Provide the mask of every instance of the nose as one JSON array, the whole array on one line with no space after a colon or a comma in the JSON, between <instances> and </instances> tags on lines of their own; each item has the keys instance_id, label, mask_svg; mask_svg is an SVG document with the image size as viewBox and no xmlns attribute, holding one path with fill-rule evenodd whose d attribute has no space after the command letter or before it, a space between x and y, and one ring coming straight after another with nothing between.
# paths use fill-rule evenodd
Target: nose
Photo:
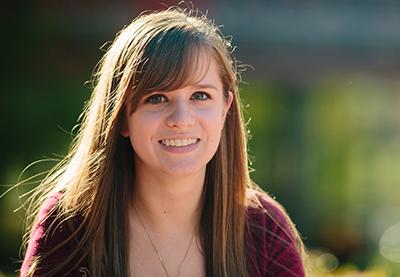
<instances>
[{"instance_id":1,"label":"nose","mask_svg":"<svg viewBox=\"0 0 400 277\"><path fill-rule=\"evenodd\" d=\"M194 125L195 119L193 116L193 111L191 110L190 103L188 103L183 99L177 99L172 103L170 104L171 110L166 120L166 123L168 127L178 129L184 129L192 127Z\"/></svg>"}]
</instances>

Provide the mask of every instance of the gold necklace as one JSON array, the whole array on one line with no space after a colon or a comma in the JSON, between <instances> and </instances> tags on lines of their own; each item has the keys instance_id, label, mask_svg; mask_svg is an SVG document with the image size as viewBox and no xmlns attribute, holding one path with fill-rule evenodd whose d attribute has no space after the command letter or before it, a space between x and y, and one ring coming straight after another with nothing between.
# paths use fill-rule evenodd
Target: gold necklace
<instances>
[{"instance_id":1,"label":"gold necklace","mask_svg":"<svg viewBox=\"0 0 400 277\"><path fill-rule=\"evenodd\" d=\"M169 274L165 264L157 248L150 235L150 234L144 224L136 208L136 205L134 205L135 212L151 244L153 248L156 253L160 263L167 277L170 277L170 274ZM179 266L179 269L177 277L179 277L181 273L182 267L186 259L192 244L195 234L195 232L193 232L193 234L189 244L187 248L184 256Z\"/></svg>"}]
</instances>

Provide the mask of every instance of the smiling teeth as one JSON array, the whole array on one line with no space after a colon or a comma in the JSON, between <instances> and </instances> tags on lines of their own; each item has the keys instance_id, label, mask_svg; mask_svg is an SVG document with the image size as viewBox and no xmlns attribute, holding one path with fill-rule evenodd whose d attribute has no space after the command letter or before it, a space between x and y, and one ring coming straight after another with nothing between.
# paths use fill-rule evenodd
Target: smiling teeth
<instances>
[{"instance_id":1,"label":"smiling teeth","mask_svg":"<svg viewBox=\"0 0 400 277\"><path fill-rule=\"evenodd\" d=\"M166 139L161 141L163 145L169 146L180 147L189 145L193 144L197 142L197 139L193 139L195 138L191 139L182 139L184 140L178 139Z\"/></svg>"}]
</instances>

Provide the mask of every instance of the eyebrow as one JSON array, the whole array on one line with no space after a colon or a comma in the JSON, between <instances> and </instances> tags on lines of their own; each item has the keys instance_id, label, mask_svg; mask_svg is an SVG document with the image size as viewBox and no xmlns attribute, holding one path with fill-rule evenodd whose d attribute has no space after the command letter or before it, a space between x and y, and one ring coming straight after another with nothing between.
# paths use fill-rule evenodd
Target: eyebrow
<instances>
[{"instance_id":1,"label":"eyebrow","mask_svg":"<svg viewBox=\"0 0 400 277\"><path fill-rule=\"evenodd\" d=\"M198 89L211 89L218 90L218 88L211 84L196 84L191 86L193 87L191 88Z\"/></svg>"}]
</instances>

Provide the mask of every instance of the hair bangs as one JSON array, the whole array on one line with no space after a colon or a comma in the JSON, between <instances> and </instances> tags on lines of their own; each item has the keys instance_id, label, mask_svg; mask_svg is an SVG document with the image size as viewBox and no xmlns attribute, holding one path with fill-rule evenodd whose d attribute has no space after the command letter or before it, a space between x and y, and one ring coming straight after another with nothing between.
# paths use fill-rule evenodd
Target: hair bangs
<instances>
[{"instance_id":1,"label":"hair bangs","mask_svg":"<svg viewBox=\"0 0 400 277\"><path fill-rule=\"evenodd\" d=\"M202 38L201 34L175 28L165 32L161 33L149 42L145 48L143 57L134 76L134 80L132 90L133 94L131 98L132 102L133 110L135 110L139 99L148 94L157 91L167 92L192 84L198 83L204 76L207 72L211 62L212 56L211 49Z\"/></svg>"}]
</instances>

